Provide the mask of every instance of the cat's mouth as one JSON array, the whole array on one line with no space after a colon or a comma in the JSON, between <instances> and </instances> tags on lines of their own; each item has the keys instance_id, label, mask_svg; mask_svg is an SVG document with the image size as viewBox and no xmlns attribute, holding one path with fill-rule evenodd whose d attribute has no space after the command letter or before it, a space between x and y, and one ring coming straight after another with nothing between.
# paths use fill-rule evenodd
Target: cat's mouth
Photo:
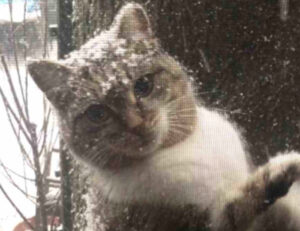
<instances>
[{"instance_id":1,"label":"cat's mouth","mask_svg":"<svg viewBox=\"0 0 300 231\"><path fill-rule=\"evenodd\" d=\"M147 134L147 136L143 136L134 134L126 135L126 138L120 138L118 142L111 142L110 145L111 150L112 150L117 153L122 154L133 157L137 157L138 158L148 154L150 152L154 151L155 149L154 147L156 146L157 140L155 132L151 133L153 134Z\"/></svg>"},{"instance_id":2,"label":"cat's mouth","mask_svg":"<svg viewBox=\"0 0 300 231\"><path fill-rule=\"evenodd\" d=\"M146 156L157 150L159 139L158 131L156 130L155 126L151 129L144 127L140 127L133 130L128 131L114 139L110 139L109 145L111 150L115 153L119 155L123 155L138 159Z\"/></svg>"},{"instance_id":3,"label":"cat's mouth","mask_svg":"<svg viewBox=\"0 0 300 231\"><path fill-rule=\"evenodd\" d=\"M110 143L110 147L112 151L108 161L107 162L106 167L110 168L115 170L128 167L145 160L149 157L159 149L159 145L157 141L157 134L153 133L151 136L149 133L147 137L134 134L129 135L124 143L114 144Z\"/></svg>"}]
</instances>

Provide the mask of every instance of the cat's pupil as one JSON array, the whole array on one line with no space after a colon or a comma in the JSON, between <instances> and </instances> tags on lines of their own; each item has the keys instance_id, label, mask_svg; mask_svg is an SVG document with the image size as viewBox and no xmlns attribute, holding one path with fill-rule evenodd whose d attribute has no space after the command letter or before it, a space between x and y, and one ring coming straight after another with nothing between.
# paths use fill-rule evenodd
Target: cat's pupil
<instances>
[{"instance_id":1,"label":"cat's pupil","mask_svg":"<svg viewBox=\"0 0 300 231\"><path fill-rule=\"evenodd\" d=\"M86 112L87 117L91 122L95 123L99 123L104 121L108 119L108 114L106 109L105 106L101 105L93 105L89 107Z\"/></svg>"},{"instance_id":2,"label":"cat's pupil","mask_svg":"<svg viewBox=\"0 0 300 231\"><path fill-rule=\"evenodd\" d=\"M135 97L141 98L146 97L150 95L153 89L153 80L149 74L138 79L135 83L134 90L134 94L137 96Z\"/></svg>"}]
</instances>

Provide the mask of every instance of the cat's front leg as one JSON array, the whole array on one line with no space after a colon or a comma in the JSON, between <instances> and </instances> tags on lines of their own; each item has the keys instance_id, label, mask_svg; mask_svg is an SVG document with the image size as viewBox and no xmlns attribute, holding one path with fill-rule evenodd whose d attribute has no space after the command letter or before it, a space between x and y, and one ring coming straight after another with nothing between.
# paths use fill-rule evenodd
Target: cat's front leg
<instances>
[{"instance_id":1,"label":"cat's front leg","mask_svg":"<svg viewBox=\"0 0 300 231\"><path fill-rule=\"evenodd\" d=\"M224 192L221 201L218 202L212 212L212 225L214 231L240 231L247 230L249 227L258 216L263 213L278 199L286 195L294 181L300 179L300 155L294 152L286 155L281 155L271 159L267 164L259 168L248 178L247 182L237 188L232 190L228 189L229 192Z\"/></svg>"}]
</instances>

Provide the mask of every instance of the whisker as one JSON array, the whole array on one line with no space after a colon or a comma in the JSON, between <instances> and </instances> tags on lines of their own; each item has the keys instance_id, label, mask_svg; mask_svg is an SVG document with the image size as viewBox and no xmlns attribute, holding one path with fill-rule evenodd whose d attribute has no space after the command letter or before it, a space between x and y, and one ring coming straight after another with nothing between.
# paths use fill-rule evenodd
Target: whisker
<instances>
[{"instance_id":1,"label":"whisker","mask_svg":"<svg viewBox=\"0 0 300 231\"><path fill-rule=\"evenodd\" d=\"M176 134L173 134L175 133L170 131L167 136L169 141L172 143L175 141L176 141L177 138L178 140L178 134L176 137Z\"/></svg>"},{"instance_id":2,"label":"whisker","mask_svg":"<svg viewBox=\"0 0 300 231\"><path fill-rule=\"evenodd\" d=\"M182 96L171 101L166 104L167 107L172 106L180 100L181 100L188 97L189 96L186 95Z\"/></svg>"},{"instance_id":3,"label":"whisker","mask_svg":"<svg viewBox=\"0 0 300 231\"><path fill-rule=\"evenodd\" d=\"M170 129L170 132L177 133L175 134L180 134L185 136L189 134L188 133L181 130L176 129L176 127L172 127L172 129Z\"/></svg>"},{"instance_id":4,"label":"whisker","mask_svg":"<svg viewBox=\"0 0 300 231\"><path fill-rule=\"evenodd\" d=\"M222 109L217 108L213 108L214 111L218 111L227 113L232 114L245 114L247 113L240 112L239 109L232 110Z\"/></svg>"},{"instance_id":5,"label":"whisker","mask_svg":"<svg viewBox=\"0 0 300 231\"><path fill-rule=\"evenodd\" d=\"M188 107L188 108L179 109L179 111L177 108L176 112L187 111L196 111L196 108L192 107Z\"/></svg>"},{"instance_id":6,"label":"whisker","mask_svg":"<svg viewBox=\"0 0 300 231\"><path fill-rule=\"evenodd\" d=\"M197 112L193 109L185 109L187 110L173 111L169 112L168 114L172 116L189 115L194 115L193 111L194 112Z\"/></svg>"},{"instance_id":7,"label":"whisker","mask_svg":"<svg viewBox=\"0 0 300 231\"><path fill-rule=\"evenodd\" d=\"M110 186L106 195L107 199L109 199L114 187L114 184L109 183L112 181L108 180L104 185L104 187L107 187L109 185Z\"/></svg>"},{"instance_id":8,"label":"whisker","mask_svg":"<svg viewBox=\"0 0 300 231\"><path fill-rule=\"evenodd\" d=\"M189 126L194 124L191 124L183 123L183 121L178 119L170 119L169 121L169 125L178 125Z\"/></svg>"},{"instance_id":9,"label":"whisker","mask_svg":"<svg viewBox=\"0 0 300 231\"><path fill-rule=\"evenodd\" d=\"M178 113L181 112L192 111L196 111L196 108L192 107L190 108L186 108L175 111Z\"/></svg>"},{"instance_id":10,"label":"whisker","mask_svg":"<svg viewBox=\"0 0 300 231\"><path fill-rule=\"evenodd\" d=\"M102 163L103 156L101 155L93 155L91 159L89 160L93 163L97 163L96 164Z\"/></svg>"},{"instance_id":11,"label":"whisker","mask_svg":"<svg viewBox=\"0 0 300 231\"><path fill-rule=\"evenodd\" d=\"M98 156L98 152L96 153L87 153L85 157L89 160L92 161L93 161L94 158Z\"/></svg>"},{"instance_id":12,"label":"whisker","mask_svg":"<svg viewBox=\"0 0 300 231\"><path fill-rule=\"evenodd\" d=\"M101 149L99 149L93 150L93 155L89 156L86 157L90 160L90 161L98 164L99 163L103 162L102 159L104 159L105 155L105 153L110 149L106 147L103 148L102 146Z\"/></svg>"},{"instance_id":13,"label":"whisker","mask_svg":"<svg viewBox=\"0 0 300 231\"><path fill-rule=\"evenodd\" d=\"M170 119L177 118L175 119L186 118L195 118L195 115L191 114L176 114L172 115L168 118Z\"/></svg>"},{"instance_id":14,"label":"whisker","mask_svg":"<svg viewBox=\"0 0 300 231\"><path fill-rule=\"evenodd\" d=\"M201 92L195 92L193 93L197 96L204 95L213 94L213 92L209 91L205 91Z\"/></svg>"},{"instance_id":15,"label":"whisker","mask_svg":"<svg viewBox=\"0 0 300 231\"><path fill-rule=\"evenodd\" d=\"M183 129L188 131L192 130L187 126L179 126L182 124L170 124L170 128L178 128Z\"/></svg>"},{"instance_id":16,"label":"whisker","mask_svg":"<svg viewBox=\"0 0 300 231\"><path fill-rule=\"evenodd\" d=\"M95 157L93 161L95 161L97 163L103 163L104 161L103 162L104 156L100 155L98 155L97 157L96 155L96 159Z\"/></svg>"},{"instance_id":17,"label":"whisker","mask_svg":"<svg viewBox=\"0 0 300 231\"><path fill-rule=\"evenodd\" d=\"M176 131L182 134L187 135L188 135L188 131L191 131L186 129L187 128L176 126L170 126L170 131Z\"/></svg>"},{"instance_id":18,"label":"whisker","mask_svg":"<svg viewBox=\"0 0 300 231\"><path fill-rule=\"evenodd\" d=\"M176 121L179 125L181 122L181 120L177 118L169 118L168 121L172 123L169 124L174 124L171 122L175 122L176 124Z\"/></svg>"}]
</instances>

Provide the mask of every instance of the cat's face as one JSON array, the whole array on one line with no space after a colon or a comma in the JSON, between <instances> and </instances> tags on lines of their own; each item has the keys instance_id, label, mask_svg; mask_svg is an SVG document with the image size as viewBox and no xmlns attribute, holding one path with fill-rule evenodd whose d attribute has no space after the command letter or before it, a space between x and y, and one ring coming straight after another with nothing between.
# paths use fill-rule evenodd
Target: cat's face
<instances>
[{"instance_id":1,"label":"cat's face","mask_svg":"<svg viewBox=\"0 0 300 231\"><path fill-rule=\"evenodd\" d=\"M32 62L29 66L29 71L39 87L41 88L57 110L63 136L75 155L95 166L103 168L118 168L127 166L155 154L158 150L175 145L189 136L194 129L196 109L191 87L185 74L178 63L160 49L157 40L153 37L149 21L143 9L138 4L129 4L122 9L110 31L106 32L106 41L100 36L89 42L65 61L64 65L45 61ZM108 39L107 35L112 35Z\"/></svg>"}]
</instances>

